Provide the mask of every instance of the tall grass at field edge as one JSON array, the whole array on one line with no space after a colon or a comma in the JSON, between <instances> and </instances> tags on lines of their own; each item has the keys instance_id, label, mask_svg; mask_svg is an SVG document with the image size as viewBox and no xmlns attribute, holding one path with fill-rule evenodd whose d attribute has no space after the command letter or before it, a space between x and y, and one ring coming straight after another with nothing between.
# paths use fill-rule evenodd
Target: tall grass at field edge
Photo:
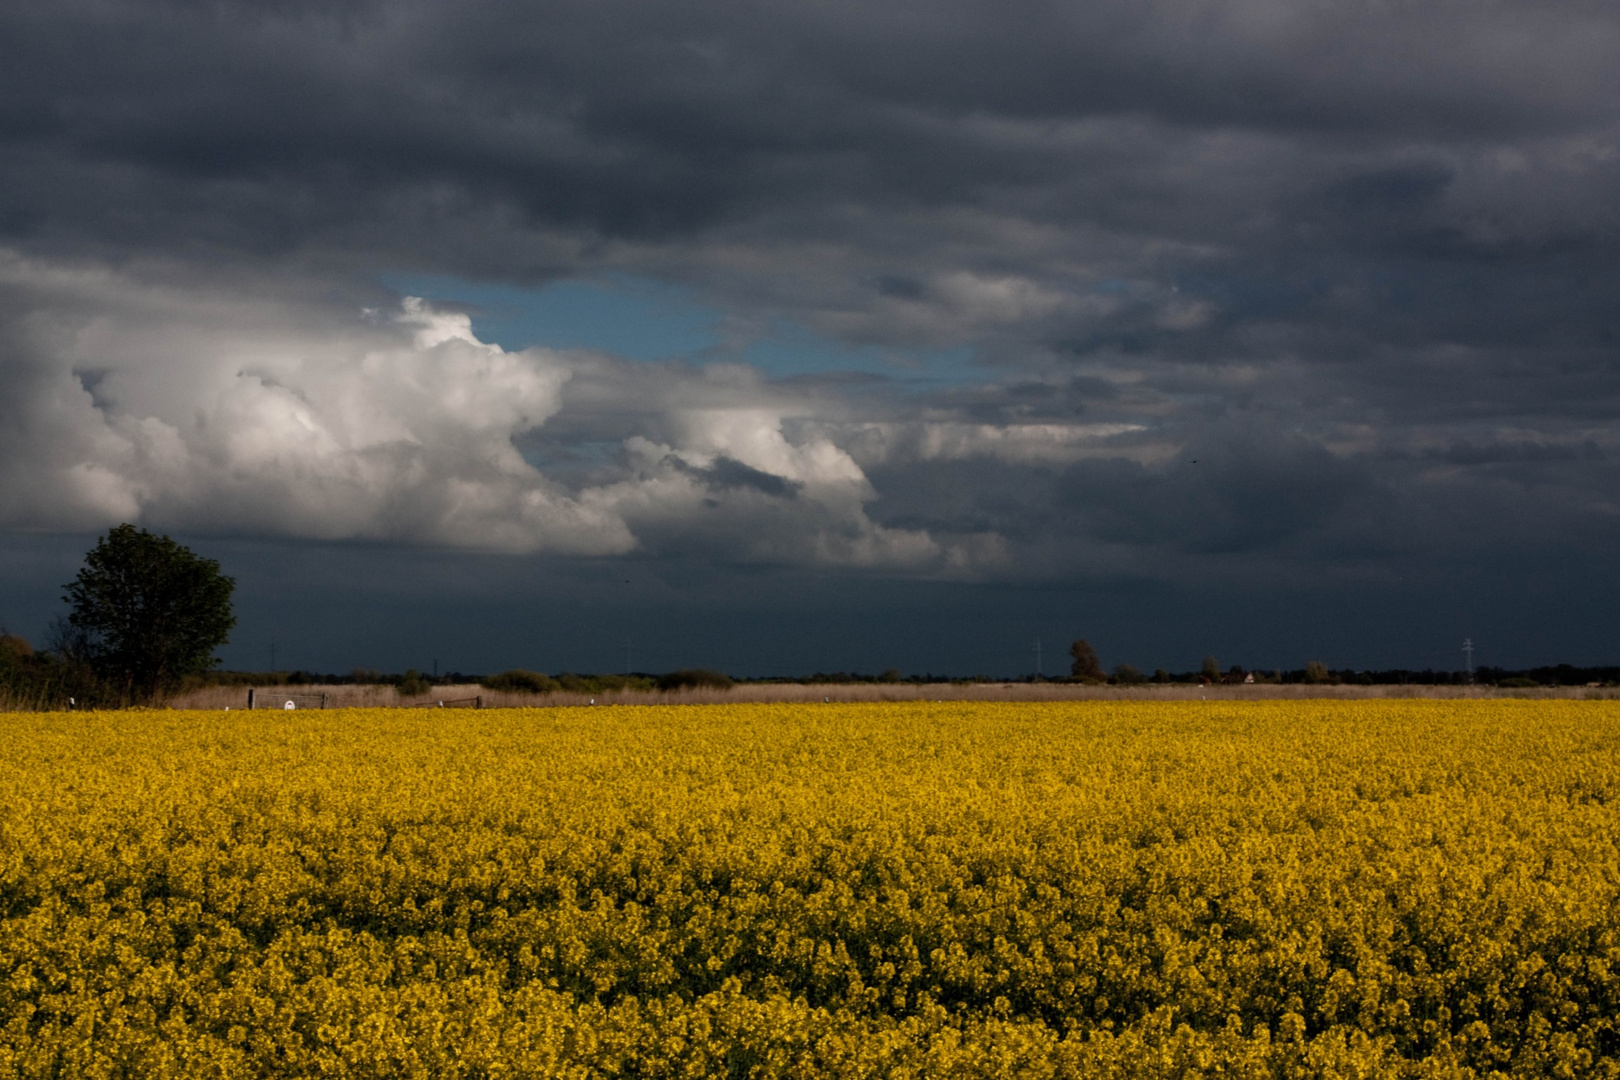
<instances>
[{"instance_id":1,"label":"tall grass at field edge","mask_svg":"<svg viewBox=\"0 0 1620 1080\"><path fill-rule=\"evenodd\" d=\"M405 695L392 685L289 685L267 688L267 694L327 694L328 707L436 707L438 702L459 702L480 697L484 708L573 707L594 704L628 705L922 701L1044 702L1057 701L1218 701L1340 699L1482 699L1505 698L1602 700L1620 699L1620 690L1573 687L1513 689L1491 687L1394 685L1380 686L1265 684L1234 686L1161 685L1103 686L1051 683L893 684L740 684L729 689L690 687L671 690L624 690L589 693L558 691L543 693L489 689L475 683L433 686L426 694ZM192 689L165 702L175 709L239 709L247 706L247 687L217 686Z\"/></svg>"}]
</instances>

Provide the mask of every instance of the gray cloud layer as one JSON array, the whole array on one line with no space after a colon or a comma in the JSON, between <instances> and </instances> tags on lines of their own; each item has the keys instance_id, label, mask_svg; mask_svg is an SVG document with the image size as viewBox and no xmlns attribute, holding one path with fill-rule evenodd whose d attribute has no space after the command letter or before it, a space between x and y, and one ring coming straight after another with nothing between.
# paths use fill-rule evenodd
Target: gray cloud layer
<instances>
[{"instance_id":1,"label":"gray cloud layer","mask_svg":"<svg viewBox=\"0 0 1620 1080\"><path fill-rule=\"evenodd\" d=\"M697 4L615 1L541 4L57 3L0 7L0 513L7 528L91 528L129 516L191 531L383 541L567 554L648 554L985 578L1397 580L1408 574L1564 574L1571 590L1604 568L1619 527L1620 15L1603 3L1153 3ZM741 364L639 365L601 354L491 349L444 307L403 308L375 280L385 269L524 283L616 271L684 283L727 313L726 333L740 342L782 318L852 346L972 349L981 377L941 389L905 378L773 380Z\"/></svg>"}]
</instances>

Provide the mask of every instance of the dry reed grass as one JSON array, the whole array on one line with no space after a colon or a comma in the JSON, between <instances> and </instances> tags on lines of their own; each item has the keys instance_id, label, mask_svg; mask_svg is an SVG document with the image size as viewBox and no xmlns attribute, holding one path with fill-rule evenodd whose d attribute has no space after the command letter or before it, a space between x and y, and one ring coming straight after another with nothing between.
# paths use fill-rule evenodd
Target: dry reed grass
<instances>
[{"instance_id":1,"label":"dry reed grass","mask_svg":"<svg viewBox=\"0 0 1620 1080\"><path fill-rule=\"evenodd\" d=\"M1436 698L1618 698L1620 690L1576 687L1510 689L1480 686L1254 684L1211 686L1185 684L1121 686L1092 686L1058 683L890 684L761 684L743 684L730 689L695 688L667 691L625 690L593 694L557 691L548 694L488 690L477 684L436 686L426 695L402 696L390 685L309 685L268 687L267 691L292 694L326 693L329 707L437 707L437 703L481 697L484 708L578 706L592 704L645 705L680 704L907 701L989 701L1148 700L1171 701L1204 700ZM176 696L167 703L173 708L192 709L246 708L246 687L207 687Z\"/></svg>"}]
</instances>

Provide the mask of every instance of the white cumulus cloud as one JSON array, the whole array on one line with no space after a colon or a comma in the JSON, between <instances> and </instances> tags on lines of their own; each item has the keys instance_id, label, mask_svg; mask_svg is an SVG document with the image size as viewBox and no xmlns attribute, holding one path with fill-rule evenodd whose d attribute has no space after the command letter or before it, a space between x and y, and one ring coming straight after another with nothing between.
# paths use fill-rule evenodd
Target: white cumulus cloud
<instances>
[{"instance_id":1,"label":"white cumulus cloud","mask_svg":"<svg viewBox=\"0 0 1620 1080\"><path fill-rule=\"evenodd\" d=\"M796 399L744 366L643 365L595 354L533 348L512 352L477 338L469 317L413 298L382 315L261 283L166 284L160 274L58 265L8 255L0 260L0 334L6 348L0 410L0 524L14 528L97 528L128 519L168 529L598 556L639 549L696 551L748 561L969 572L1001 556L994 535L939 540L924 529L885 527L867 513L878 494L851 453L814 425L817 401ZM617 453L590 475L553 476L519 450L525 439L611 416L610 439L574 431L574 441L617 443Z\"/></svg>"},{"instance_id":2,"label":"white cumulus cloud","mask_svg":"<svg viewBox=\"0 0 1620 1080\"><path fill-rule=\"evenodd\" d=\"M171 528L218 529L275 535L433 543L500 550L615 553L635 545L622 520L573 498L522 459L511 438L556 413L568 368L544 349L513 354L475 339L464 314L438 313L413 300L391 319L342 322L320 307L198 289L174 290L103 270L69 270L10 259L0 266L0 286L8 296L6 463L0 474L8 526L73 528L136 519Z\"/></svg>"}]
</instances>

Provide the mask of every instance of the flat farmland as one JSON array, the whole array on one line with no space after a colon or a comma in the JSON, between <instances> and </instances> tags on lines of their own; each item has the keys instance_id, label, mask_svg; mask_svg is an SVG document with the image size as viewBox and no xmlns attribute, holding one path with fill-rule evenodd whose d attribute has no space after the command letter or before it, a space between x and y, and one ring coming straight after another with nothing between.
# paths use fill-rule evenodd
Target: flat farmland
<instances>
[{"instance_id":1,"label":"flat farmland","mask_svg":"<svg viewBox=\"0 0 1620 1080\"><path fill-rule=\"evenodd\" d=\"M1188 701L805 703L481 710L0 714L0 1077L333 1076L358 1077L1313 1077L1620 1076L1620 703L1567 700Z\"/></svg>"}]
</instances>

